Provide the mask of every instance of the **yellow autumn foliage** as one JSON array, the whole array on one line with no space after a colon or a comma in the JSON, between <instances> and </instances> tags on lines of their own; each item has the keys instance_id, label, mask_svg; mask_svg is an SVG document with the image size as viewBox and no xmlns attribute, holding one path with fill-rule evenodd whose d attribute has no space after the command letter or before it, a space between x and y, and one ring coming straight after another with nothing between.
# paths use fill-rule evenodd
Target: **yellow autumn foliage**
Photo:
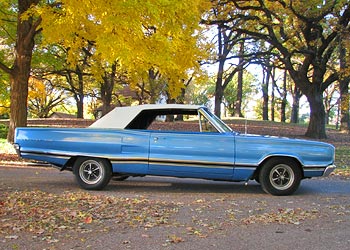
<instances>
[{"instance_id":1,"label":"yellow autumn foliage","mask_svg":"<svg viewBox=\"0 0 350 250\"><path fill-rule=\"evenodd\" d=\"M88 43L94 44L94 56L102 61L112 64L117 61L132 77L136 81L140 75L152 68L156 68L168 81L172 96L178 94L181 90L183 81L186 77L189 69L199 68L198 61L205 56L199 41L201 28L199 24L202 13L210 7L209 1L201 0L184 1L180 0L118 0L114 1L96 0L79 1L75 0L62 0L55 8L48 5L34 7L36 8L31 11L42 17L42 23L40 27L47 43L59 43L68 49L68 59L72 66L76 64L82 47L86 47Z\"/></svg>"},{"instance_id":2,"label":"yellow autumn foliage","mask_svg":"<svg viewBox=\"0 0 350 250\"><path fill-rule=\"evenodd\" d=\"M31 99L41 100L42 103L44 103L46 99L47 95L46 87L43 81L34 77L30 77L29 81L28 82L28 97L29 101Z\"/></svg>"}]
</instances>

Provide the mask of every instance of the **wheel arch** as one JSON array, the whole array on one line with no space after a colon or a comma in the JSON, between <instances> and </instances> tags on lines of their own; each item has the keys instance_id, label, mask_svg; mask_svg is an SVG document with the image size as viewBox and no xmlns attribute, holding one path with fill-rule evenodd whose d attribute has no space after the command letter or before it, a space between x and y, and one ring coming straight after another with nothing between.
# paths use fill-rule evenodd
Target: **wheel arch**
<instances>
[{"instance_id":1,"label":"wheel arch","mask_svg":"<svg viewBox=\"0 0 350 250\"><path fill-rule=\"evenodd\" d=\"M277 158L284 159L288 159L294 161L299 168L302 175L302 178L304 178L304 172L302 167L302 163L301 162L297 157L288 155L270 155L262 160L259 164L254 173L251 179L258 179L259 177L260 172L262 168L265 164L267 162L272 159Z\"/></svg>"},{"instance_id":2,"label":"wheel arch","mask_svg":"<svg viewBox=\"0 0 350 250\"><path fill-rule=\"evenodd\" d=\"M111 168L112 172L113 170L112 164L110 160L110 159L102 157L91 156L77 155L76 156L72 156L61 169L61 171L66 170L73 171L73 167L75 163L78 159L84 158L101 159L106 160L109 164Z\"/></svg>"}]
</instances>

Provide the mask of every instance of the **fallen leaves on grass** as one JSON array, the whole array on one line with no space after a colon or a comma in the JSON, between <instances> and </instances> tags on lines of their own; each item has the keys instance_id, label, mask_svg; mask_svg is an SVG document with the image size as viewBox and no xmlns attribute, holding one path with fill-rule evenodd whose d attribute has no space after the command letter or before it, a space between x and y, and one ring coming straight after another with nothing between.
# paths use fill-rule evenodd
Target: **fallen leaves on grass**
<instances>
[{"instance_id":1,"label":"fallen leaves on grass","mask_svg":"<svg viewBox=\"0 0 350 250\"><path fill-rule=\"evenodd\" d=\"M241 222L248 225L249 224L253 224L257 223L268 224L272 223L283 224L291 224L298 225L303 221L307 219L316 219L319 215L319 211L315 209L313 210L305 210L300 208L290 209L292 208L289 208L285 209L280 209L276 212L266 213L253 215L248 217L241 220Z\"/></svg>"},{"instance_id":2,"label":"fallen leaves on grass","mask_svg":"<svg viewBox=\"0 0 350 250\"><path fill-rule=\"evenodd\" d=\"M349 179L350 179L350 168L337 168L331 175L335 176L342 177Z\"/></svg>"},{"instance_id":3,"label":"fallen leaves on grass","mask_svg":"<svg viewBox=\"0 0 350 250\"><path fill-rule=\"evenodd\" d=\"M16 232L23 231L33 233L36 235L49 235L55 232L59 232L70 229L78 230L89 224L98 223L109 221L131 227L139 227L150 228L163 224L167 224L170 216L178 211L176 204L159 201L148 200L142 197L136 198L125 198L109 197L101 195L97 196L85 192L71 193L53 194L40 191L17 191L0 194L0 234L15 235Z\"/></svg>"},{"instance_id":4,"label":"fallen leaves on grass","mask_svg":"<svg viewBox=\"0 0 350 250\"><path fill-rule=\"evenodd\" d=\"M3 164L7 163L8 162L25 162L25 160L20 158L17 154L10 154L4 153L0 153L0 163Z\"/></svg>"}]
</instances>

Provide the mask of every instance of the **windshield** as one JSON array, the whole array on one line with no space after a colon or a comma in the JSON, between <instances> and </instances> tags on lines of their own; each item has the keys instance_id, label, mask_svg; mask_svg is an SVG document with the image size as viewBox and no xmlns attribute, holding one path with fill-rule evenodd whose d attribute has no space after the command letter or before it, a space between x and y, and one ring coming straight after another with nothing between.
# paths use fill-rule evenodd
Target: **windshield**
<instances>
[{"instance_id":1,"label":"windshield","mask_svg":"<svg viewBox=\"0 0 350 250\"><path fill-rule=\"evenodd\" d=\"M215 123L214 126L216 126L220 131L221 132L232 132L234 131L219 118L208 110L209 109L203 108L201 108L200 111L202 111L204 114L206 116Z\"/></svg>"}]
</instances>

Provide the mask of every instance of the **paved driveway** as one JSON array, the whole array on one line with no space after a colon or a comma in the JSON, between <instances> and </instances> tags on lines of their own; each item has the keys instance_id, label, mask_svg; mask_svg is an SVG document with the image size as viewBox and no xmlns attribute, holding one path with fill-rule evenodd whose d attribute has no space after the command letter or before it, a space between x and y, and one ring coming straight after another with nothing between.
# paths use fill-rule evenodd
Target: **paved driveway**
<instances>
[{"instance_id":1,"label":"paved driveway","mask_svg":"<svg viewBox=\"0 0 350 250\"><path fill-rule=\"evenodd\" d=\"M59 197L63 194L87 193L101 207L98 197L102 197L120 198L129 206L129 201L145 202L145 207L138 206L139 211L133 211L139 218L154 206L152 218L163 216L158 214L157 209L161 210L160 204L170 209L166 220L151 224L146 222L132 224L128 218L117 219L119 211L111 210L109 218L99 218L99 224L90 223L73 226L69 228L60 228L55 232L46 233L20 229L0 232L0 249L153 249L280 249L349 249L350 243L349 233L350 223L350 181L337 177L320 179L304 180L295 195L286 197L277 197L265 194L257 183L232 183L185 179L147 177L141 178L131 178L123 182L112 181L104 191L85 192L78 188L72 173L59 171L53 168L35 167L0 167L0 207L6 195L21 194L28 192L38 192ZM11 219L0 213L0 223L11 223ZM94 204L90 204L90 209L94 210ZM124 212L126 218L131 215Z\"/></svg>"}]
</instances>

